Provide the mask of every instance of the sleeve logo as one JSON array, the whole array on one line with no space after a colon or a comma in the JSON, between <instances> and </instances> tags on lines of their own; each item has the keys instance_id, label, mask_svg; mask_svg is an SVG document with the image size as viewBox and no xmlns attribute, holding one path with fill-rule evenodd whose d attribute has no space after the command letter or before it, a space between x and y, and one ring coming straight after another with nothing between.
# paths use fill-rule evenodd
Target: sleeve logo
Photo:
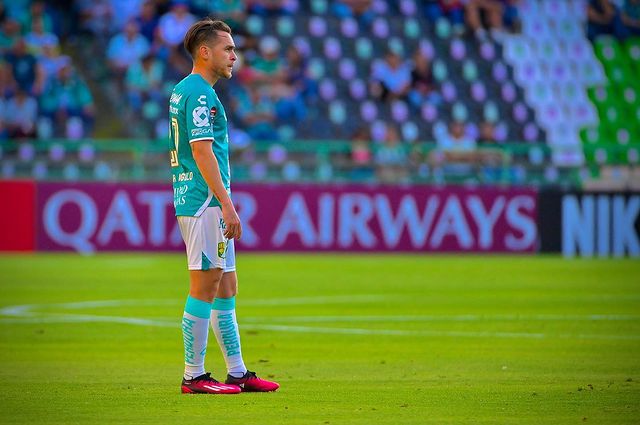
<instances>
[{"instance_id":1,"label":"sleeve logo","mask_svg":"<svg viewBox=\"0 0 640 425\"><path fill-rule=\"evenodd\" d=\"M193 124L197 127L203 127L211 125L209 119L210 112L206 106L200 106L193 109L192 115L193 119Z\"/></svg>"}]
</instances>

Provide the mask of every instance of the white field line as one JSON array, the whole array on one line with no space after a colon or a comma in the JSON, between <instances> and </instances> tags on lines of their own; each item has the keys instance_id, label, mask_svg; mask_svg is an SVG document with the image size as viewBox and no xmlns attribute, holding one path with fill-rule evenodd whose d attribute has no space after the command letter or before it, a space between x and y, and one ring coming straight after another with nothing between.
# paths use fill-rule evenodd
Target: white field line
<instances>
[{"instance_id":1,"label":"white field line","mask_svg":"<svg viewBox=\"0 0 640 425\"><path fill-rule=\"evenodd\" d=\"M328 327L289 325L283 323L332 323L353 322L368 323L393 322L397 323L424 322L466 322L499 321L505 322L562 320L571 321L631 321L640 319L638 315L552 315L463 315L441 316L435 315L355 316L351 315L335 316L299 316L274 318L250 317L242 319L241 329L246 330L261 330L285 332L357 335L420 336L468 337L479 338L487 337L540 339L545 338L624 340L640 340L640 335L574 334L555 334L515 332L463 331L429 330L412 330ZM54 304L31 304L3 307L0 311L0 323L81 323L94 322L175 328L180 328L179 319L149 319L143 318L36 311L42 308L72 309L148 305L179 305L174 300L101 300ZM341 302L348 299L348 295L338 297L321 297L289 298L290 304L305 303L323 303L329 300ZM379 296L362 296L358 299L368 301ZM281 324L263 324L267 320L272 320ZM350 302L356 297L351 297Z\"/></svg>"}]
</instances>

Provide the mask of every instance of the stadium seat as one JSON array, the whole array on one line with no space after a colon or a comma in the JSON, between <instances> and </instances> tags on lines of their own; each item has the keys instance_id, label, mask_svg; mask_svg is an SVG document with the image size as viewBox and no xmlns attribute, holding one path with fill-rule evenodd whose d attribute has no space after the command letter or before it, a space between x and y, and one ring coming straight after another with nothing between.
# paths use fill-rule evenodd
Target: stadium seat
<instances>
[{"instance_id":1,"label":"stadium seat","mask_svg":"<svg viewBox=\"0 0 640 425\"><path fill-rule=\"evenodd\" d=\"M367 87L364 81L360 79L354 79L349 82L349 93L352 98L358 101L363 100L367 95Z\"/></svg>"},{"instance_id":2,"label":"stadium seat","mask_svg":"<svg viewBox=\"0 0 640 425\"><path fill-rule=\"evenodd\" d=\"M508 70L506 66L503 62L499 61L497 61L493 64L492 69L492 75L495 81L499 83L503 83L508 77Z\"/></svg>"},{"instance_id":3,"label":"stadium seat","mask_svg":"<svg viewBox=\"0 0 640 425\"><path fill-rule=\"evenodd\" d=\"M456 100L458 96L457 95L457 90L455 84L448 80L442 82L441 87L441 92L444 99L446 101L450 103Z\"/></svg>"},{"instance_id":4,"label":"stadium seat","mask_svg":"<svg viewBox=\"0 0 640 425\"><path fill-rule=\"evenodd\" d=\"M360 103L360 114L362 119L366 122L371 123L377 118L378 114L378 109L375 103L370 100Z\"/></svg>"},{"instance_id":5,"label":"stadium seat","mask_svg":"<svg viewBox=\"0 0 640 425\"><path fill-rule=\"evenodd\" d=\"M359 30L358 23L355 19L351 18L346 18L341 20L340 24L341 34L346 38L350 39L355 38L358 34Z\"/></svg>"},{"instance_id":6,"label":"stadium seat","mask_svg":"<svg viewBox=\"0 0 640 425\"><path fill-rule=\"evenodd\" d=\"M391 115L393 120L397 123L403 123L408 119L409 115L409 108L406 102L400 100L396 100L391 103Z\"/></svg>"},{"instance_id":7,"label":"stadium seat","mask_svg":"<svg viewBox=\"0 0 640 425\"><path fill-rule=\"evenodd\" d=\"M342 55L342 49L341 44L339 40L333 37L329 37L324 40L324 46L323 50L325 57L331 61L338 60Z\"/></svg>"},{"instance_id":8,"label":"stadium seat","mask_svg":"<svg viewBox=\"0 0 640 425\"><path fill-rule=\"evenodd\" d=\"M474 81L471 85L471 97L475 102L480 103L485 101L487 97L487 91L485 85L480 81Z\"/></svg>"},{"instance_id":9,"label":"stadium seat","mask_svg":"<svg viewBox=\"0 0 640 425\"><path fill-rule=\"evenodd\" d=\"M287 16L282 17L278 18L276 26L278 35L284 38L291 38L296 32L295 21L291 17Z\"/></svg>"},{"instance_id":10,"label":"stadium seat","mask_svg":"<svg viewBox=\"0 0 640 425\"><path fill-rule=\"evenodd\" d=\"M448 19L444 18L445 17L441 17L436 20L435 27L435 32L438 38L447 40L446 39L450 38L451 34L451 25Z\"/></svg>"},{"instance_id":11,"label":"stadium seat","mask_svg":"<svg viewBox=\"0 0 640 425\"><path fill-rule=\"evenodd\" d=\"M327 13L328 11L328 0L310 0L311 12L316 15L323 15Z\"/></svg>"},{"instance_id":12,"label":"stadium seat","mask_svg":"<svg viewBox=\"0 0 640 425\"><path fill-rule=\"evenodd\" d=\"M405 20L404 30L404 34L406 38L411 39L416 39L421 35L422 29L418 21L414 18L409 18Z\"/></svg>"},{"instance_id":13,"label":"stadium seat","mask_svg":"<svg viewBox=\"0 0 640 425\"><path fill-rule=\"evenodd\" d=\"M326 36L327 32L327 24L326 20L322 17L318 16L313 16L309 21L309 31L308 29L310 35L317 38Z\"/></svg>"},{"instance_id":14,"label":"stadium seat","mask_svg":"<svg viewBox=\"0 0 640 425\"><path fill-rule=\"evenodd\" d=\"M455 102L452 106L452 116L453 120L458 121L467 121L469 117L468 111L466 106L461 102Z\"/></svg>"},{"instance_id":15,"label":"stadium seat","mask_svg":"<svg viewBox=\"0 0 640 425\"><path fill-rule=\"evenodd\" d=\"M259 16L255 15L251 15L247 17L245 23L247 32L254 36L261 36L264 32L264 23L263 19Z\"/></svg>"},{"instance_id":16,"label":"stadium seat","mask_svg":"<svg viewBox=\"0 0 640 425\"><path fill-rule=\"evenodd\" d=\"M503 101L510 104L515 101L515 100L517 96L517 92L515 86L510 82L508 82L501 86L501 97Z\"/></svg>"},{"instance_id":17,"label":"stadium seat","mask_svg":"<svg viewBox=\"0 0 640 425\"><path fill-rule=\"evenodd\" d=\"M374 19L372 26L372 32L374 36L380 39L386 39L389 35L390 30L389 29L389 25L387 21L384 17L378 17Z\"/></svg>"},{"instance_id":18,"label":"stadium seat","mask_svg":"<svg viewBox=\"0 0 640 425\"><path fill-rule=\"evenodd\" d=\"M423 119L427 122L432 123L438 118L438 111L436 107L430 103L427 103L422 105L421 110L421 115Z\"/></svg>"},{"instance_id":19,"label":"stadium seat","mask_svg":"<svg viewBox=\"0 0 640 425\"><path fill-rule=\"evenodd\" d=\"M371 60L373 52L373 47L371 42L368 38L364 37L359 37L356 41L355 47L356 55L359 59L364 60Z\"/></svg>"},{"instance_id":20,"label":"stadium seat","mask_svg":"<svg viewBox=\"0 0 640 425\"><path fill-rule=\"evenodd\" d=\"M323 100L328 101L335 99L337 94L337 89L334 80L329 78L325 78L320 81L319 86L319 92L320 96Z\"/></svg>"},{"instance_id":21,"label":"stadium seat","mask_svg":"<svg viewBox=\"0 0 640 425\"><path fill-rule=\"evenodd\" d=\"M463 64L463 76L466 81L471 83L477 80L478 76L478 71L477 67L475 63L472 59L466 59Z\"/></svg>"},{"instance_id":22,"label":"stadium seat","mask_svg":"<svg viewBox=\"0 0 640 425\"><path fill-rule=\"evenodd\" d=\"M463 41L459 38L455 38L450 42L449 47L449 53L452 58L456 61L460 61L466 57L466 47Z\"/></svg>"},{"instance_id":23,"label":"stadium seat","mask_svg":"<svg viewBox=\"0 0 640 425\"><path fill-rule=\"evenodd\" d=\"M528 118L528 111L526 106L521 102L517 102L513 104L512 111L512 115L515 121L519 123L524 123Z\"/></svg>"},{"instance_id":24,"label":"stadium seat","mask_svg":"<svg viewBox=\"0 0 640 425\"><path fill-rule=\"evenodd\" d=\"M435 59L432 65L433 76L436 81L441 83L446 80L448 76L448 72L446 64L440 59Z\"/></svg>"},{"instance_id":25,"label":"stadium seat","mask_svg":"<svg viewBox=\"0 0 640 425\"><path fill-rule=\"evenodd\" d=\"M403 140L412 143L418 141L420 133L418 126L412 121L405 121L401 126L401 132Z\"/></svg>"}]
</instances>

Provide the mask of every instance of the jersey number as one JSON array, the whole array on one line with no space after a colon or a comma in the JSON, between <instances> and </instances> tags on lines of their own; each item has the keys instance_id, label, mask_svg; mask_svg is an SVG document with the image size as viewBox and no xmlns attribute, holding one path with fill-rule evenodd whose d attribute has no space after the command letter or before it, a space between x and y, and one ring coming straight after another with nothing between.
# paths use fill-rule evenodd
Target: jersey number
<instances>
[{"instance_id":1,"label":"jersey number","mask_svg":"<svg viewBox=\"0 0 640 425\"><path fill-rule=\"evenodd\" d=\"M175 167L179 166L178 157L179 134L178 121L174 116L171 120L171 130L173 134L173 138L175 146L175 149L172 149L170 152L171 167Z\"/></svg>"}]
</instances>

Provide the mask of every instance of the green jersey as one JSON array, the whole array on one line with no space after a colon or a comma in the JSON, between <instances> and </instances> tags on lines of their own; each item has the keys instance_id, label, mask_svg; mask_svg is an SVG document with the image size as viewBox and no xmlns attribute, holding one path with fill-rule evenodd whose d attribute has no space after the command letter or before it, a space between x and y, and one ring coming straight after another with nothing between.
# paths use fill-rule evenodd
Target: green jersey
<instances>
[{"instance_id":1,"label":"green jersey","mask_svg":"<svg viewBox=\"0 0 640 425\"><path fill-rule=\"evenodd\" d=\"M224 188L230 193L230 180L227 121L225 111L214 89L198 74L190 74L176 85L169 100L170 126L170 152L176 216L200 216L208 206L221 206L200 173L193 157L190 144L205 140L213 140L212 148L218 163Z\"/></svg>"}]
</instances>

